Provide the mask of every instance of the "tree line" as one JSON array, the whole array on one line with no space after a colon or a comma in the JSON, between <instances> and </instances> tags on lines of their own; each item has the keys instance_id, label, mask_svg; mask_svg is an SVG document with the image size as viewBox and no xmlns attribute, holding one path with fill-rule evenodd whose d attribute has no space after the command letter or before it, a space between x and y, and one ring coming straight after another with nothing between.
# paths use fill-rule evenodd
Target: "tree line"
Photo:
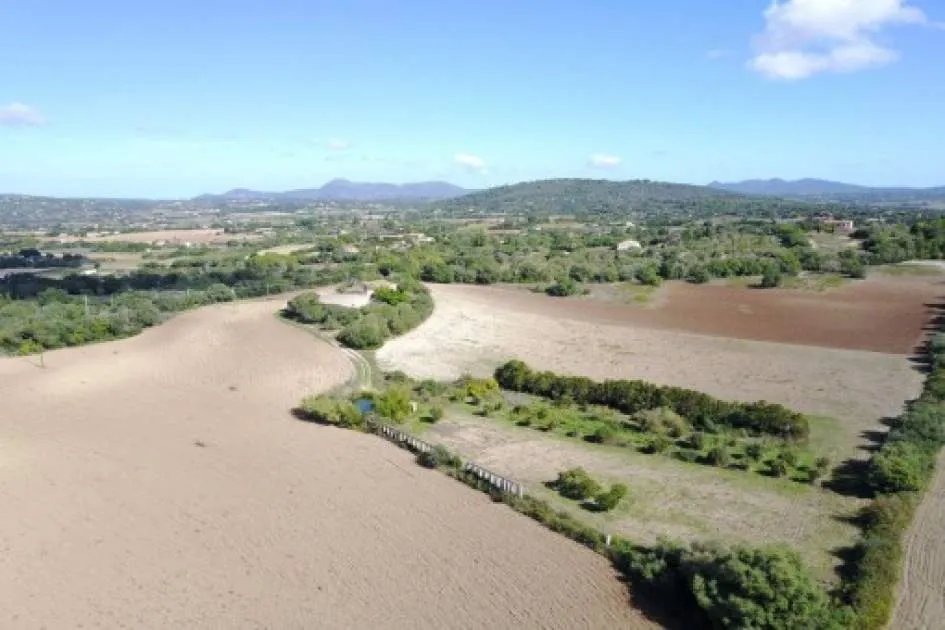
<instances>
[{"instance_id":1,"label":"tree line","mask_svg":"<svg viewBox=\"0 0 945 630\"><path fill-rule=\"evenodd\" d=\"M220 261L214 266L182 270L159 269L107 276L71 274L62 278L49 278L26 274L14 274L0 280L0 351L15 354L28 354L45 350L131 336L164 320L169 314L204 305L341 282L361 270L342 265L315 268L299 266L286 257L258 256L245 259Z\"/></svg>"},{"instance_id":2,"label":"tree line","mask_svg":"<svg viewBox=\"0 0 945 630\"><path fill-rule=\"evenodd\" d=\"M666 408L681 416L701 431L716 432L721 427L743 429L755 435L774 435L786 440L804 441L809 435L809 424L806 417L777 404L761 401L749 403L724 401L704 393L677 387L657 385L637 380L616 380L597 382L585 377L560 376L550 371L534 372L523 361L512 360L499 367L495 372L495 379L504 389L532 394L556 400L568 400L581 404L604 405L628 415L650 409Z\"/></svg>"}]
</instances>

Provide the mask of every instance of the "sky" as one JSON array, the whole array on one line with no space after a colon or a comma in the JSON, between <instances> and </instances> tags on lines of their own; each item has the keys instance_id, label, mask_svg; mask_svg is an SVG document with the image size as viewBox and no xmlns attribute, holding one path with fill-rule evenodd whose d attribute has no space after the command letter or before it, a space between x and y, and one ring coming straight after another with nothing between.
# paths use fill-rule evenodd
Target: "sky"
<instances>
[{"instance_id":1,"label":"sky","mask_svg":"<svg viewBox=\"0 0 945 630\"><path fill-rule=\"evenodd\" d=\"M551 177L641 178L692 183L776 177L816 177L872 185L945 186L945 0L518 0L123 0L0 0L0 192L70 196L185 197L239 187L276 191L317 186L332 178L400 182L442 179L473 188Z\"/></svg>"}]
</instances>

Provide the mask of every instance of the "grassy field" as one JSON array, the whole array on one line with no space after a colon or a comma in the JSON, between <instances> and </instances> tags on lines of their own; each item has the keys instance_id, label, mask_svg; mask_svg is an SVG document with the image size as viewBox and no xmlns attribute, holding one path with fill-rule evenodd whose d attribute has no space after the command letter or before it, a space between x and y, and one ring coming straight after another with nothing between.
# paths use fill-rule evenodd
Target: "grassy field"
<instances>
[{"instance_id":1,"label":"grassy field","mask_svg":"<svg viewBox=\"0 0 945 630\"><path fill-rule=\"evenodd\" d=\"M784 543L796 548L821 579L835 583L838 560L834 551L854 544L859 531L848 521L863 504L862 500L846 497L814 485L752 473L680 461L671 457L642 453L632 448L594 444L570 438L556 431L541 432L497 419L474 416L461 406L451 406L445 419L435 424L417 421L408 428L492 470L526 484L529 492L547 500L607 532L620 534L648 544L665 537L681 541L716 540L757 544ZM558 473L579 465L604 484L622 482L630 487L630 498L613 512L597 513L584 510L578 503L564 499L546 486ZM815 443L830 443L830 436Z\"/></svg>"}]
</instances>

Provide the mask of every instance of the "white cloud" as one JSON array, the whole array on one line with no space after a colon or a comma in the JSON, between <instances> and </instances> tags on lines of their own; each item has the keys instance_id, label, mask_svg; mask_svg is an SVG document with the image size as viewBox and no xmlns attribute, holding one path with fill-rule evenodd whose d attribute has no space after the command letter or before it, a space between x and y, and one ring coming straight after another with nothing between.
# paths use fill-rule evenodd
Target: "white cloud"
<instances>
[{"instance_id":1,"label":"white cloud","mask_svg":"<svg viewBox=\"0 0 945 630\"><path fill-rule=\"evenodd\" d=\"M7 126L39 126L48 123L47 119L35 108L19 102L14 102L4 106L0 106L0 125Z\"/></svg>"},{"instance_id":2,"label":"white cloud","mask_svg":"<svg viewBox=\"0 0 945 630\"><path fill-rule=\"evenodd\" d=\"M622 159L618 156L609 154L593 154L588 159L588 164L593 167L598 168L613 168L618 166L622 163Z\"/></svg>"},{"instance_id":3,"label":"white cloud","mask_svg":"<svg viewBox=\"0 0 945 630\"><path fill-rule=\"evenodd\" d=\"M483 173L486 171L486 165L483 159L474 155L463 153L458 153L453 156L454 163L467 169L473 171Z\"/></svg>"},{"instance_id":4,"label":"white cloud","mask_svg":"<svg viewBox=\"0 0 945 630\"><path fill-rule=\"evenodd\" d=\"M888 27L900 25L926 25L930 22L921 10L908 4L908 0L774 0L765 12L766 29L756 40L757 54L749 63L750 67L769 78L795 80L826 72L846 73L889 64L899 59L896 51L877 42L877 36Z\"/></svg>"},{"instance_id":5,"label":"white cloud","mask_svg":"<svg viewBox=\"0 0 945 630\"><path fill-rule=\"evenodd\" d=\"M350 149L352 145L348 141L341 139L336 138L332 138L325 143L326 148L336 151L342 151Z\"/></svg>"}]
</instances>

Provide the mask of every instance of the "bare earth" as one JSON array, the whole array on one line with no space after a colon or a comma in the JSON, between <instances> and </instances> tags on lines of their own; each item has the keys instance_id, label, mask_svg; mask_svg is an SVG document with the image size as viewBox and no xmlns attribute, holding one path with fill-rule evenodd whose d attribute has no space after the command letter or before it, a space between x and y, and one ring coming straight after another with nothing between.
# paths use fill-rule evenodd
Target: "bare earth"
<instances>
[{"instance_id":1,"label":"bare earth","mask_svg":"<svg viewBox=\"0 0 945 630\"><path fill-rule=\"evenodd\" d=\"M656 626L628 606L626 591L604 559L439 474L417 467L409 455L374 437L313 426L290 419L287 411L303 394L326 389L349 378L351 366L341 354L273 317L282 301L263 301L208 307L182 316L130 340L47 353L43 370L34 359L0 359L0 506L0 628L132 627L137 628L647 628Z\"/></svg>"},{"instance_id":2,"label":"bare earth","mask_svg":"<svg viewBox=\"0 0 945 630\"><path fill-rule=\"evenodd\" d=\"M436 308L432 316L415 330L386 344L376 355L380 366L386 370L400 369L417 377L452 379L466 371L485 375L507 359L520 358L537 368L598 378L632 378L686 387L734 400L767 400L809 413L831 416L842 420L854 436L866 429L879 429L878 418L899 414L904 401L919 394L923 376L901 355L707 336L645 326L630 321L608 320L605 324L579 307L585 303L485 287L454 285L432 285Z\"/></svg>"},{"instance_id":3,"label":"bare earth","mask_svg":"<svg viewBox=\"0 0 945 630\"><path fill-rule=\"evenodd\" d=\"M945 520L945 451L938 458L936 475L917 512L915 520L906 539L906 557L903 569L898 600L890 627L897 630L932 630L940 628L945 618L945 536L942 531Z\"/></svg>"},{"instance_id":4,"label":"bare earth","mask_svg":"<svg viewBox=\"0 0 945 630\"><path fill-rule=\"evenodd\" d=\"M150 244L161 241L171 245L182 244L187 242L197 244L223 244L231 240L254 240L260 238L260 235L246 234L227 234L221 229L169 229L165 230L114 234L92 235L81 239L66 237L58 240L62 242L71 242L82 240L93 242L108 242L141 243Z\"/></svg>"}]
</instances>

